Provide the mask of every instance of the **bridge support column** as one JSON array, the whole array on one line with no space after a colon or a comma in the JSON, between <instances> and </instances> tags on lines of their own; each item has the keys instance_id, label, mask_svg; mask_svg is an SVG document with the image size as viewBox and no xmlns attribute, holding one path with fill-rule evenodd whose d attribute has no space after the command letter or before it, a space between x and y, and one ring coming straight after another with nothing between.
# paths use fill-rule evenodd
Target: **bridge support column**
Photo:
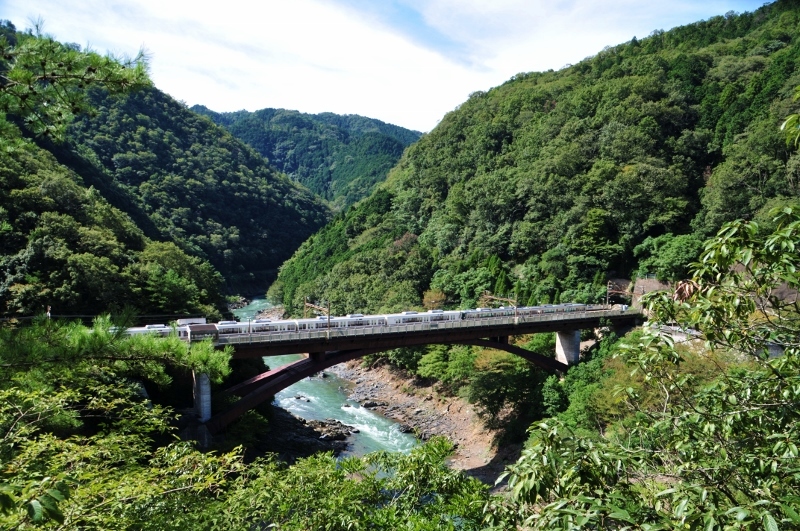
<instances>
[{"instance_id":1,"label":"bridge support column","mask_svg":"<svg viewBox=\"0 0 800 531\"><path fill-rule=\"evenodd\" d=\"M577 364L579 360L580 352L580 330L571 330L569 331L560 331L556 332L556 360L570 366Z\"/></svg>"},{"instance_id":2,"label":"bridge support column","mask_svg":"<svg viewBox=\"0 0 800 531\"><path fill-rule=\"evenodd\" d=\"M207 373L197 373L193 371L193 382L194 408L201 422L207 422L211 417L211 391L210 380Z\"/></svg>"}]
</instances>

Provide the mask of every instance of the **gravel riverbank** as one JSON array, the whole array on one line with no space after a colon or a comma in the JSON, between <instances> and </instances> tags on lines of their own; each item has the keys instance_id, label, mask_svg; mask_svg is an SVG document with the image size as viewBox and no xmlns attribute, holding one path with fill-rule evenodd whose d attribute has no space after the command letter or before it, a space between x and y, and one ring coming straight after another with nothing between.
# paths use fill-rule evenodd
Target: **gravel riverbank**
<instances>
[{"instance_id":1,"label":"gravel riverbank","mask_svg":"<svg viewBox=\"0 0 800 531\"><path fill-rule=\"evenodd\" d=\"M520 445L511 445L499 449L494 446L495 433L485 429L471 405L461 399L440 394L431 386L422 385L419 380L385 366L363 367L360 360L332 367L328 371L355 384L349 398L398 422L406 430L416 433L420 439L425 440L435 435L445 436L458 446L450 462L451 466L492 485L507 465L519 457Z\"/></svg>"}]
</instances>

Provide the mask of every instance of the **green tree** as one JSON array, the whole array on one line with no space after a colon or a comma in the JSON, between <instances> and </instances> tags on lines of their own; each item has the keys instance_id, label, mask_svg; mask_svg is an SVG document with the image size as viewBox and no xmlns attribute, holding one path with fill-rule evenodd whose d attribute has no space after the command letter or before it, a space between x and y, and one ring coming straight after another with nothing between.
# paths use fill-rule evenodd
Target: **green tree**
<instances>
[{"instance_id":1,"label":"green tree","mask_svg":"<svg viewBox=\"0 0 800 531\"><path fill-rule=\"evenodd\" d=\"M800 260L796 251L800 243L800 214L788 207L776 213L774 231L763 233L755 222L736 222L725 225L715 237L707 242L691 282L680 285L675 294L655 293L646 301L653 316L639 342L630 345L624 358L643 375L644 382L661 391L662 403L659 408L648 408L635 388L626 390L637 419L600 439L577 436L555 419L531 427L531 443L517 463L508 469L511 505L496 504L487 515L488 520L518 522L535 529L594 527L625 527L631 529L765 529L796 528L800 523L796 502L800 499L800 458L796 441L800 440L800 415L796 406L800 397L800 307L794 294L800 287ZM663 324L674 324L685 330L695 330L710 349L745 357L741 369L731 369L704 386L693 385L693 375L674 372L674 368L697 354L676 348L673 339L660 330ZM769 357L774 348L782 352L779 357Z\"/></svg>"},{"instance_id":2,"label":"green tree","mask_svg":"<svg viewBox=\"0 0 800 531\"><path fill-rule=\"evenodd\" d=\"M171 414L163 406L146 401L146 386L169 384L167 365L205 372L216 382L229 373L230 351L217 351L209 344L189 345L175 337L159 338L152 336L125 337L121 327L112 327L108 318L97 318L92 328L43 318L23 328L0 327L0 459L0 524L5 528L20 528L54 521L68 526L120 527L108 516L120 507L142 498L169 502L170 493L203 490L236 470L241 457L234 453L209 463L183 443L157 450L152 447L153 439L168 429ZM101 491L115 492L115 502Z\"/></svg>"},{"instance_id":3,"label":"green tree","mask_svg":"<svg viewBox=\"0 0 800 531\"><path fill-rule=\"evenodd\" d=\"M133 58L121 58L110 56L102 56L89 50L81 51L77 46L63 44L42 33L40 22L33 33L6 34L0 37L0 111L19 116L28 128L37 135L63 140L66 127L75 115L91 109L86 89L93 87L102 88L111 93L123 93L135 88L149 86L146 58L142 50Z\"/></svg>"},{"instance_id":4,"label":"green tree","mask_svg":"<svg viewBox=\"0 0 800 531\"><path fill-rule=\"evenodd\" d=\"M796 147L800 142L800 114L790 114L784 122L781 127L785 134L788 142L793 143ZM795 90L794 100L796 101L800 99L800 85Z\"/></svg>"},{"instance_id":5,"label":"green tree","mask_svg":"<svg viewBox=\"0 0 800 531\"><path fill-rule=\"evenodd\" d=\"M696 259L702 249L703 241L694 234L674 236L671 232L657 237L648 237L639 245L634 248L634 256L640 258L638 272L641 277L647 274L655 274L658 279L673 281L685 279L688 274L691 262Z\"/></svg>"},{"instance_id":6,"label":"green tree","mask_svg":"<svg viewBox=\"0 0 800 531\"><path fill-rule=\"evenodd\" d=\"M241 447L229 452L199 452L190 443L173 441L170 410L146 398L142 390L170 382L165 368L172 366L207 372L215 382L228 373L229 352L216 351L209 343L189 346L175 337L127 336L102 318L91 329L75 324L42 319L25 328L0 327L0 526L4 529L140 529L144 530L219 529L243 530L271 526L289 530L324 529L451 529L480 530L481 510L487 499L487 486L447 467L446 460L454 446L438 437L404 455L383 453L339 460L330 454L320 454L288 466L269 455L246 464Z\"/></svg>"}]
</instances>

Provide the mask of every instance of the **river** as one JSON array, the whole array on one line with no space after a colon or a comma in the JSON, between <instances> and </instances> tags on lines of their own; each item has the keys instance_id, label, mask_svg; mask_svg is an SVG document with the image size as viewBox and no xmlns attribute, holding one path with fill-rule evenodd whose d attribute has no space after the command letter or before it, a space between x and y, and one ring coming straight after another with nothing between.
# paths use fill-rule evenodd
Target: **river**
<instances>
[{"instance_id":1,"label":"river","mask_svg":"<svg viewBox=\"0 0 800 531\"><path fill-rule=\"evenodd\" d=\"M331 418L360 430L348 439L349 444L348 451L342 455L363 455L370 452L381 450L407 452L418 444L413 435L401 433L398 424L347 399L350 383L326 372L326 377L318 376L307 378L293 385L276 395L274 404L302 418L309 420L323 420ZM249 305L233 311L234 315L241 321L253 319L258 312L271 308L271 304L264 299L253 299ZM264 357L265 363L272 369L285 365L302 357L298 355Z\"/></svg>"}]
</instances>

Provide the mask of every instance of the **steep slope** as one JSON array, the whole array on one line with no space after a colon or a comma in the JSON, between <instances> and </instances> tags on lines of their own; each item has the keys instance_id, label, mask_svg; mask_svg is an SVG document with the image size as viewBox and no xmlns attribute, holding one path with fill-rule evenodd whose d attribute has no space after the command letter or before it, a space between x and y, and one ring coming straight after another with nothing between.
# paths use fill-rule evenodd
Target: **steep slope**
<instances>
[{"instance_id":1,"label":"steep slope","mask_svg":"<svg viewBox=\"0 0 800 531\"><path fill-rule=\"evenodd\" d=\"M80 175L57 162L53 155L22 136L14 125L0 118L0 305L0 315L29 315L43 313L50 306L53 314L95 314L128 306L147 314L201 313L212 317L220 315L225 305L220 293L222 278L207 261L188 255L171 242L157 242L146 237L129 216L105 200L98 189L87 185Z\"/></svg>"},{"instance_id":2,"label":"steep slope","mask_svg":"<svg viewBox=\"0 0 800 531\"><path fill-rule=\"evenodd\" d=\"M68 144L51 148L63 163L81 172L90 174L93 181L110 183L117 206L127 205L138 212L134 217L146 215L155 237L173 241L189 253L208 260L220 271L230 285L245 289L263 288L269 283L279 265L290 256L300 243L328 220L328 209L306 189L271 168L263 158L223 129L193 113L167 95L155 89L147 89L113 100L97 91L93 96L96 113L82 118L71 127Z\"/></svg>"},{"instance_id":3,"label":"steep slope","mask_svg":"<svg viewBox=\"0 0 800 531\"><path fill-rule=\"evenodd\" d=\"M797 198L798 155L791 155L777 127L791 108L792 87L800 83L798 23L800 12L797 1L779 1L751 13L721 16L611 48L562 71L522 74L487 92L477 92L406 152L385 185L313 237L284 266L270 294L296 309L305 297L330 301L337 312L397 310L421 305L424 290L432 289L450 305L473 306L484 290L516 298L518 304L603 300L607 278L657 267L679 277L688 261L695 259L699 241L730 219L754 217L770 205Z\"/></svg>"},{"instance_id":4,"label":"steep slope","mask_svg":"<svg viewBox=\"0 0 800 531\"><path fill-rule=\"evenodd\" d=\"M348 206L368 195L376 184L384 180L389 170L396 164L406 147L419 139L420 133L373 119L355 115L338 115L331 113L307 114L289 110L268 108L254 112L242 111L217 114L203 106L193 106L191 110L204 115L226 128L236 137L253 147L281 171L289 175L332 203L337 210Z\"/></svg>"}]
</instances>

